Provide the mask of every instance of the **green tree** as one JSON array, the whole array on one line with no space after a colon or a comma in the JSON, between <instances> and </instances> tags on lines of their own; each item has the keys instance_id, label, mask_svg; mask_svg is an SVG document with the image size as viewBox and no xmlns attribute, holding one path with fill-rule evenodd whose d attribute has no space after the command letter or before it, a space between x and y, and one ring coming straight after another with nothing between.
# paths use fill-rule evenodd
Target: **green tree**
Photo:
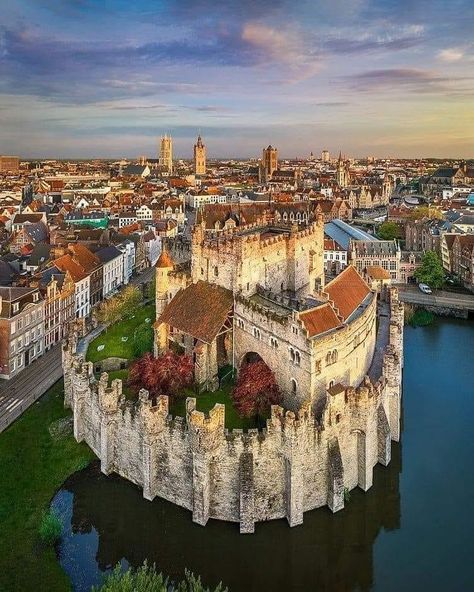
<instances>
[{"instance_id":1,"label":"green tree","mask_svg":"<svg viewBox=\"0 0 474 592\"><path fill-rule=\"evenodd\" d=\"M410 214L410 219L417 220L425 218L432 219L442 219L443 215L441 211L433 207L425 206L419 206L414 208Z\"/></svg>"},{"instance_id":2,"label":"green tree","mask_svg":"<svg viewBox=\"0 0 474 592\"><path fill-rule=\"evenodd\" d=\"M395 222L391 221L387 221L382 223L378 229L377 233L381 240L390 240L397 239L401 237L401 231L400 226Z\"/></svg>"},{"instance_id":3,"label":"green tree","mask_svg":"<svg viewBox=\"0 0 474 592\"><path fill-rule=\"evenodd\" d=\"M199 577L197 578L190 572L186 569L184 581L176 583L172 583L160 573L156 572L155 566L149 567L146 563L136 570L130 569L122 571L119 563L110 575L106 576L103 584L99 587L93 587L91 592L211 592L211 589L204 587ZM214 590L214 592L227 592L220 583Z\"/></svg>"},{"instance_id":4,"label":"green tree","mask_svg":"<svg viewBox=\"0 0 474 592\"><path fill-rule=\"evenodd\" d=\"M138 358L142 356L147 352L150 352L153 348L153 343L154 335L152 327L149 323L141 323L135 330L133 337L133 350L134 356Z\"/></svg>"},{"instance_id":5,"label":"green tree","mask_svg":"<svg viewBox=\"0 0 474 592\"><path fill-rule=\"evenodd\" d=\"M142 297L140 289L137 286L127 285L117 297L119 301L119 305L121 312L121 317L128 317L132 316L140 305L142 301Z\"/></svg>"},{"instance_id":6,"label":"green tree","mask_svg":"<svg viewBox=\"0 0 474 592\"><path fill-rule=\"evenodd\" d=\"M415 272L415 276L418 282L428 284L431 288L438 289L444 286L445 276L441 260L437 253L434 251L426 251L423 256L421 265Z\"/></svg>"}]
</instances>

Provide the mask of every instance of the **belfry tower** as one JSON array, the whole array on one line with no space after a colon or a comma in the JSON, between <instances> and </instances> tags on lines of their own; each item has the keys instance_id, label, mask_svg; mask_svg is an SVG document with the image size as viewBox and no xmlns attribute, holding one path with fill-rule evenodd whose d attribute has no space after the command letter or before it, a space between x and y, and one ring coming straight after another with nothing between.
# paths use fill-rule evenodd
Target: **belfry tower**
<instances>
[{"instance_id":1,"label":"belfry tower","mask_svg":"<svg viewBox=\"0 0 474 592\"><path fill-rule=\"evenodd\" d=\"M206 147L203 143L200 135L198 135L197 141L194 147L194 170L196 175L206 175Z\"/></svg>"}]
</instances>

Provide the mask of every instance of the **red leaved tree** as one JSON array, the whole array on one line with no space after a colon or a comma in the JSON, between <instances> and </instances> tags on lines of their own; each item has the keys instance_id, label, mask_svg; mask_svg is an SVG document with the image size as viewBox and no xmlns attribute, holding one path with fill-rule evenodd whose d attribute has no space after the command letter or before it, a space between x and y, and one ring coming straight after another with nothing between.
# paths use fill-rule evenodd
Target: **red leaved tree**
<instances>
[{"instance_id":1,"label":"red leaved tree","mask_svg":"<svg viewBox=\"0 0 474 592\"><path fill-rule=\"evenodd\" d=\"M235 408L240 415L245 417L262 416L268 411L270 406L281 402L281 394L272 371L262 360L247 363L240 371L236 385L233 390L232 397Z\"/></svg>"},{"instance_id":2,"label":"red leaved tree","mask_svg":"<svg viewBox=\"0 0 474 592\"><path fill-rule=\"evenodd\" d=\"M169 351L156 358L150 353L147 353L132 364L129 369L128 385L136 392L143 388L149 391L151 397L162 395L174 396L178 394L180 390L192 384L194 368L192 358L185 355L179 355L171 351Z\"/></svg>"}]
</instances>

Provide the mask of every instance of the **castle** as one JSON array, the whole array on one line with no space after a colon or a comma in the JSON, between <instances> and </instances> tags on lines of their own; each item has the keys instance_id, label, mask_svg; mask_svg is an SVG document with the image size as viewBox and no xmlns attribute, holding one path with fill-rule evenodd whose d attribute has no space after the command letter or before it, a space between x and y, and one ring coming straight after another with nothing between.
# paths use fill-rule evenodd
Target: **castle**
<instances>
[{"instance_id":1,"label":"castle","mask_svg":"<svg viewBox=\"0 0 474 592\"><path fill-rule=\"evenodd\" d=\"M203 525L210 518L240 522L241 532L253 532L257 521L286 517L291 527L302 522L304 512L327 504L333 512L344 507L344 492L358 486L365 490L371 486L373 465L390 461L390 440L399 440L403 331L403 309L394 288L383 308L377 335L377 297L351 265L327 285L324 281L323 252L323 219L318 213L299 224L283 224L267 213L260 221L240 225L230 218L219 231L207 230L204 223L194 226L190 261L177 266L165 248L156 265L156 294L155 355L172 348L193 356L196 382L208 391L218 388L218 368L230 364L238 370L245 364L260 358L270 367L283 394L283 407L273 407L265 430L225 430L225 407L217 404L207 417L196 409L196 399L188 398L186 418L168 416L168 397L162 396L154 404L142 390L138 402L126 401L121 392L121 381L113 381L109 388L107 374L95 381L92 366L75 353L73 344L64 348L65 400L74 410L74 434L79 441L85 440L100 458L103 473L114 471L142 487L147 500L159 496L191 510L195 521Z\"/></svg>"}]
</instances>

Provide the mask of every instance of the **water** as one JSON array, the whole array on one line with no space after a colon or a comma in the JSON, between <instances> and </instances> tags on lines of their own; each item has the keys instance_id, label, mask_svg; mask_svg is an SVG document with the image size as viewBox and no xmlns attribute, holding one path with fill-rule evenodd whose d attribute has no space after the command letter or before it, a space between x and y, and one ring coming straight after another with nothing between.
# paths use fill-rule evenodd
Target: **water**
<instances>
[{"instance_id":1,"label":"water","mask_svg":"<svg viewBox=\"0 0 474 592\"><path fill-rule=\"evenodd\" d=\"M71 477L52 503L64 515L65 533L59 550L61 564L69 575L76 591L85 591L101 581L102 574L120 561L124 567L140 565L145 559L173 578L180 578L186 567L199 574L207 585L215 585L222 580L232 592L265 590L366 591L466 591L474 588L474 535L473 530L474 474L473 470L474 442L472 426L474 419L474 323L465 321L440 320L430 328L406 329L402 442L392 445L392 461L389 467L375 467L373 488L368 492L353 491L345 510L335 515L325 508L305 514L303 526L291 529L282 521L257 524L255 535L239 535L237 525L211 521L205 528L192 524L190 513L161 500L146 502L138 488L122 479L100 475L97 464Z\"/></svg>"}]
</instances>

